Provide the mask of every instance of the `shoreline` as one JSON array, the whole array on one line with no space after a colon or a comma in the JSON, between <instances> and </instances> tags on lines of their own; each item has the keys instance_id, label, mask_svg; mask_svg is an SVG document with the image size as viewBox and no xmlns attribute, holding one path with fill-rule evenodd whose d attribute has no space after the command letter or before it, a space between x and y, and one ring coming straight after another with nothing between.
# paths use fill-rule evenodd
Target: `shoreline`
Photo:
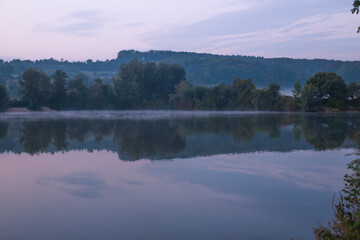
<instances>
[{"instance_id":1,"label":"shoreline","mask_svg":"<svg viewBox=\"0 0 360 240\"><path fill-rule=\"evenodd\" d=\"M215 110L193 109L188 110L166 109L93 109L71 110L54 110L47 107L42 107L41 110L32 111L25 107L12 107L1 113L32 113L55 112L53 113L62 112L124 112L149 111L160 111L183 112L213 112L217 113L226 112L239 112L248 113L252 112L257 113L360 113L360 110L353 109L345 111L340 111L337 109L329 108L325 108L321 111L308 112L302 111L275 111L253 110L238 110L234 109L222 110Z\"/></svg>"}]
</instances>

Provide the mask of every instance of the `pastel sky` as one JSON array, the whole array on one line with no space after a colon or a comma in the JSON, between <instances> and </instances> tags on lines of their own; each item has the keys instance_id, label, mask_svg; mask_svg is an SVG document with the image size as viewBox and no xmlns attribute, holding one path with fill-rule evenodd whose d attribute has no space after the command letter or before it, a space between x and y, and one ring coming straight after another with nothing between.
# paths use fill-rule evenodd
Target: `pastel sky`
<instances>
[{"instance_id":1,"label":"pastel sky","mask_svg":"<svg viewBox=\"0 0 360 240\"><path fill-rule=\"evenodd\" d=\"M353 0L180 0L103 0L99 1L89 0L0 0L0 58L7 60L14 58L27 59L37 59L50 58L74 60L98 59L102 60L115 58L118 51L126 49L147 50L153 49L158 50L190 51L220 54L250 55L270 57L317 58L348 60L360 60L360 34L355 33L360 22L360 15L352 15L350 11Z\"/></svg>"}]
</instances>

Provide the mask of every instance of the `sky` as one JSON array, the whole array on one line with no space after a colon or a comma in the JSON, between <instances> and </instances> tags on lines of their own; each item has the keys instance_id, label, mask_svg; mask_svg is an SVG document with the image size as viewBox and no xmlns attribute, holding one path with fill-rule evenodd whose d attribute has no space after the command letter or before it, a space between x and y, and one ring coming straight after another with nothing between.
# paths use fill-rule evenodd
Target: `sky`
<instances>
[{"instance_id":1,"label":"sky","mask_svg":"<svg viewBox=\"0 0 360 240\"><path fill-rule=\"evenodd\" d=\"M114 59L120 50L133 49L143 51L152 50L167 50L230 55L245 55L269 57L318 58L345 60L360 60L360 34L356 34L360 21L360 15L352 15L350 11L354 0L180 0L103 0L99 1L89 0L0 0L0 58L7 60L16 58L32 60L50 58L74 61Z\"/></svg>"}]
</instances>

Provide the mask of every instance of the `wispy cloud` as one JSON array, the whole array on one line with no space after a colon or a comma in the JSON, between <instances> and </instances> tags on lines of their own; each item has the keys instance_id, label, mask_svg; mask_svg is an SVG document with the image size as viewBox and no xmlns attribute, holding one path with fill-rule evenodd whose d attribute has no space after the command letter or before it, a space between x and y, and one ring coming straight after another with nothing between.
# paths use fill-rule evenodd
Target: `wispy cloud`
<instances>
[{"instance_id":1,"label":"wispy cloud","mask_svg":"<svg viewBox=\"0 0 360 240\"><path fill-rule=\"evenodd\" d=\"M190 24L185 27L149 33L140 37L157 48L161 46L176 45L180 49L185 49L200 52L208 52L222 54L238 54L268 56L283 56L319 58L328 58L335 57L341 53L347 58L356 58L354 51L346 48L342 43L348 42L358 37L356 33L357 23L354 17L347 11L341 10L320 13L313 15L298 17L288 21L280 21L274 20L274 24L263 24L263 28L259 27L260 23L255 20L250 19L248 25L244 21L250 16L238 17L241 13L226 15L224 17L202 22L201 24ZM229 26L233 18L234 24ZM254 13L248 13L251 17ZM257 27L252 28L255 23ZM273 21L270 17L269 21ZM360 46L360 41L357 45Z\"/></svg>"},{"instance_id":2,"label":"wispy cloud","mask_svg":"<svg viewBox=\"0 0 360 240\"><path fill-rule=\"evenodd\" d=\"M354 28L356 24L352 24L353 20L352 16L348 13L340 12L341 13L320 14L300 19L292 23L290 23L282 27L271 29L265 29L261 31L257 31L231 35L213 36L203 40L202 44L205 46L204 51L213 51L228 52L236 46L240 46L248 48L255 48L258 46L284 42L301 39L303 41L324 41L338 39L354 38L356 35Z\"/></svg>"},{"instance_id":3,"label":"wispy cloud","mask_svg":"<svg viewBox=\"0 0 360 240\"><path fill-rule=\"evenodd\" d=\"M1 37L0 51L4 55L25 57L32 59L47 57L78 59L98 58L105 59L114 55L117 50L131 48L141 50L162 49L230 54L260 55L267 57L279 56L298 57L308 57L317 53L317 57L329 57L329 51L337 59L358 59L359 52L353 50L360 47L360 42L352 46L347 45L353 40L357 39L356 30L359 23L358 17L350 14L351 4L336 0L244 0L153 0L149 1L137 0L127 1L105 0L98 2L82 0L73 1L64 0L59 2L43 1L23 1L21 10L15 1L8 1L0 9L3 22L12 22L0 26L0 31L8 33ZM348 58L347 54L352 52L352 56Z\"/></svg>"},{"instance_id":4,"label":"wispy cloud","mask_svg":"<svg viewBox=\"0 0 360 240\"><path fill-rule=\"evenodd\" d=\"M102 17L101 12L94 10L89 10L87 11L75 11L61 17L59 17L52 21L44 22L35 26L35 31L43 33L53 32L62 33L78 37L86 37L93 36L97 35L102 28L103 28L105 23L112 19Z\"/></svg>"}]
</instances>

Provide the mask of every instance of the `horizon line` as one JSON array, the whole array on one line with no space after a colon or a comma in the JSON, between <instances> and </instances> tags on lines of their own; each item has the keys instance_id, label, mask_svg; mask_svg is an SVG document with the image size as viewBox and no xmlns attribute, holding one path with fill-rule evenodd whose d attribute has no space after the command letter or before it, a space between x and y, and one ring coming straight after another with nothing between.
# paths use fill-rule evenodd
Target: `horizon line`
<instances>
[{"instance_id":1,"label":"horizon line","mask_svg":"<svg viewBox=\"0 0 360 240\"><path fill-rule=\"evenodd\" d=\"M281 59L304 60L324 60L329 61L352 62L360 62L360 60L343 60L339 59L321 58L301 58L282 56L283 57L276 56L278 57L270 57L250 55L232 54L223 54L204 52L187 51L165 50L150 49L150 50L127 49L123 49L118 51L116 55L121 52L132 51L139 53L161 52L178 53L185 53L203 55L209 55L223 57L247 57L251 58L274 59ZM103 60L99 59L90 58L86 60L68 60L63 58L59 59L51 57L47 58L41 58L35 59L6 56L0 56L0 60L8 63L15 60L26 61L33 61L54 60L59 62L80 63L78 62L84 63L89 60L96 62L104 62L108 61L117 60L117 56L114 58L109 59L109 58Z\"/></svg>"}]
</instances>

